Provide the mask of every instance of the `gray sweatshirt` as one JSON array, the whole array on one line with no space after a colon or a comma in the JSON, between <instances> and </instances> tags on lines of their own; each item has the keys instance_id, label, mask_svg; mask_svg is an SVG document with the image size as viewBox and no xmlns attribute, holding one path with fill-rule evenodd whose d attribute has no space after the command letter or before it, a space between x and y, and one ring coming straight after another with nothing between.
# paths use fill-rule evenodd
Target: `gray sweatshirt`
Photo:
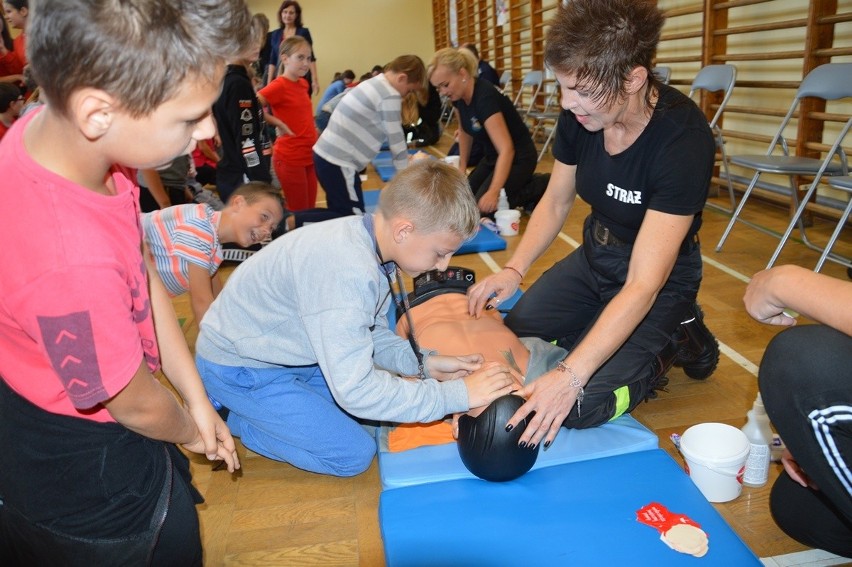
<instances>
[{"instance_id":1,"label":"gray sweatshirt","mask_svg":"<svg viewBox=\"0 0 852 567\"><path fill-rule=\"evenodd\" d=\"M401 378L383 369L409 376L418 374L417 361L409 343L388 328L387 311L391 301L388 283L380 268L372 237L357 215L309 225L280 237L244 262L235 270L201 322L196 351L201 357L220 365L262 368L318 364L335 400L344 410L359 418L399 422L429 422L451 413L469 409L467 390L463 381L411 380Z\"/></svg>"}]
</instances>

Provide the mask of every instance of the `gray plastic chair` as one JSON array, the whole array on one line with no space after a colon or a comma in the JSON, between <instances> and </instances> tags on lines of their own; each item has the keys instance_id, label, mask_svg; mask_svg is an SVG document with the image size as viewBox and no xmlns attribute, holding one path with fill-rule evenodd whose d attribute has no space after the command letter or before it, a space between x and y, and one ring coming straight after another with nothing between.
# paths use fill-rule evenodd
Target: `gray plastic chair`
<instances>
[{"instance_id":1,"label":"gray plastic chair","mask_svg":"<svg viewBox=\"0 0 852 567\"><path fill-rule=\"evenodd\" d=\"M558 82L554 81L544 86L548 94L544 105L541 110L534 110L528 113L526 117L530 120L531 136L534 140L540 129L547 129L550 122L550 132L538 155L537 161L541 160L552 138L552 134L561 111L559 104L559 87Z\"/></svg>"},{"instance_id":2,"label":"gray plastic chair","mask_svg":"<svg viewBox=\"0 0 852 567\"><path fill-rule=\"evenodd\" d=\"M692 97L696 91L703 90L710 92L724 91L724 95L713 118L709 121L709 125L714 135L717 147L720 151L722 165L727 182L731 204L730 210L723 209L731 213L736 205L735 196L728 166L728 161L721 129L718 127L718 123L732 94L736 81L736 66L729 64L717 64L704 66L698 73L692 83L688 97Z\"/></svg>"},{"instance_id":3,"label":"gray plastic chair","mask_svg":"<svg viewBox=\"0 0 852 567\"><path fill-rule=\"evenodd\" d=\"M531 112L541 88L543 81L543 71L529 71L524 77L520 87L517 92L513 102L514 106L518 109L522 119L525 119L528 113ZM519 106L526 91L529 96L529 102L524 109Z\"/></svg>"},{"instance_id":4,"label":"gray plastic chair","mask_svg":"<svg viewBox=\"0 0 852 567\"><path fill-rule=\"evenodd\" d=\"M512 77L512 72L509 70L507 70L502 73L500 77L499 82L502 86L499 91L504 95L511 90Z\"/></svg>"},{"instance_id":5,"label":"gray plastic chair","mask_svg":"<svg viewBox=\"0 0 852 567\"><path fill-rule=\"evenodd\" d=\"M816 273L821 270L826 260L832 261L852 269L852 259L835 254L831 251L840 234L843 230L852 210L852 176L827 177L827 182L831 187L849 193L850 197L845 208L840 217L835 229L824 247L814 270ZM780 254L783 247L802 214L809 199L816 189L816 185L812 184L799 206L793 218L787 228L767 267L772 267ZM844 133L848 131L852 125L852 117L845 126Z\"/></svg>"},{"instance_id":6,"label":"gray plastic chair","mask_svg":"<svg viewBox=\"0 0 852 567\"><path fill-rule=\"evenodd\" d=\"M842 140L850 126L851 118L823 159L791 155L784 132L802 99L810 97L826 100L837 100L852 96L852 63L829 63L816 67L803 79L790 107L773 138L765 155L730 156L730 163L754 170L754 174L715 249L719 252L736 222L741 222L769 235L778 236L770 230L740 218L741 211L763 172L788 176L793 200L798 205L797 212L791 221L791 225L798 225L804 244L813 250L823 251L822 247L813 244L807 237L801 214L823 176L849 175L847 157L841 145ZM815 176L803 202L798 203L797 188L793 180L795 176ZM781 239L781 244L770 262L771 266L789 236L789 230ZM781 147L782 155L772 155L777 147Z\"/></svg>"},{"instance_id":7,"label":"gray plastic chair","mask_svg":"<svg viewBox=\"0 0 852 567\"><path fill-rule=\"evenodd\" d=\"M658 80L664 84L668 85L670 81L671 75L671 68L667 66L657 66L652 69L652 73L656 76Z\"/></svg>"}]
</instances>

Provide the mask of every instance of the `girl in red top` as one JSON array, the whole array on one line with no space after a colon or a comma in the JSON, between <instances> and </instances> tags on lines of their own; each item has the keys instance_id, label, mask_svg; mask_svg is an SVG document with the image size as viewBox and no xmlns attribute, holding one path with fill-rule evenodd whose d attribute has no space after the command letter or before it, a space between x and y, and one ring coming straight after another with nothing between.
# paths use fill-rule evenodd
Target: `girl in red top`
<instances>
[{"instance_id":1,"label":"girl in red top","mask_svg":"<svg viewBox=\"0 0 852 567\"><path fill-rule=\"evenodd\" d=\"M282 41L280 48L281 66L280 75L257 93L260 104L269 106L273 112L265 114L266 121L279 129L279 134L273 147L273 167L285 197L288 210L295 211L314 208L316 204L317 180L313 162L312 148L317 138L311 103L304 77L311 65L311 45L301 36L294 36Z\"/></svg>"},{"instance_id":2,"label":"girl in red top","mask_svg":"<svg viewBox=\"0 0 852 567\"><path fill-rule=\"evenodd\" d=\"M4 0L4 10L6 18L12 27L21 31L14 39L12 52L17 59L21 69L27 65L26 51L25 49L26 41L26 24L28 16L28 0Z\"/></svg>"},{"instance_id":3,"label":"girl in red top","mask_svg":"<svg viewBox=\"0 0 852 567\"><path fill-rule=\"evenodd\" d=\"M5 17L0 17L0 82L6 82L19 84L23 84L23 63L14 50L15 49L13 40L9 31L9 24Z\"/></svg>"}]
</instances>

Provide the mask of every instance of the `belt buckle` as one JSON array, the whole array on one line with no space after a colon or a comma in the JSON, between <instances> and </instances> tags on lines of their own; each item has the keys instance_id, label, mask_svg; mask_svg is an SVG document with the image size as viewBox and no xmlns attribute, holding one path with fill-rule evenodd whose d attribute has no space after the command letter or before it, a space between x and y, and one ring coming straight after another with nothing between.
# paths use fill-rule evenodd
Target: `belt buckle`
<instances>
[{"instance_id":1,"label":"belt buckle","mask_svg":"<svg viewBox=\"0 0 852 567\"><path fill-rule=\"evenodd\" d=\"M595 239L599 244L604 245L608 245L611 233L610 229L595 219L594 224L594 232Z\"/></svg>"}]
</instances>

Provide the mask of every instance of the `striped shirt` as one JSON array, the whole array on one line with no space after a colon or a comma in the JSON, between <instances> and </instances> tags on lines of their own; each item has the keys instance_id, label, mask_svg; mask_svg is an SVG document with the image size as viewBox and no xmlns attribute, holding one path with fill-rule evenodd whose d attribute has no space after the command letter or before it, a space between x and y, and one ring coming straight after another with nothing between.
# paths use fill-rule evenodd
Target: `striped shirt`
<instances>
[{"instance_id":1,"label":"striped shirt","mask_svg":"<svg viewBox=\"0 0 852 567\"><path fill-rule=\"evenodd\" d=\"M222 250L217 231L221 213L204 204L187 204L167 208L142 215L142 224L145 240L153 257L158 272L167 290L174 297L189 290L189 265L194 264L207 270L212 277L216 273L223 259Z\"/></svg>"},{"instance_id":2,"label":"striped shirt","mask_svg":"<svg viewBox=\"0 0 852 567\"><path fill-rule=\"evenodd\" d=\"M361 170L378 154L383 143L387 141L397 170L403 170L408 164L407 146L401 123L401 97L388 81L384 74L379 75L361 83L346 92L332 114L328 125L313 148L319 156L336 165Z\"/></svg>"}]
</instances>

